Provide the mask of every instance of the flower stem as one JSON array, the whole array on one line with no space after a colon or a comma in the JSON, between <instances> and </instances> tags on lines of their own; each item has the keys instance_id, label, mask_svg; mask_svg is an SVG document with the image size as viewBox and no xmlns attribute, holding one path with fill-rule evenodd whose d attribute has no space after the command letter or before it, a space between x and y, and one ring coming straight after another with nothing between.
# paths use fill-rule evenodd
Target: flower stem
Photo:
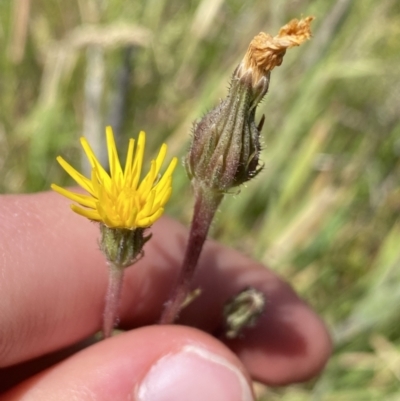
<instances>
[{"instance_id":1,"label":"flower stem","mask_svg":"<svg viewBox=\"0 0 400 401\"><path fill-rule=\"evenodd\" d=\"M160 324L172 324L177 318L181 310L182 305L189 294L191 284L196 268L197 263L211 223L219 204L223 198L223 194L217 193L199 186L195 190L195 203L193 216L190 230L189 237L181 270L177 283L170 298L166 303L165 308L161 317Z\"/></svg>"},{"instance_id":2,"label":"flower stem","mask_svg":"<svg viewBox=\"0 0 400 401\"><path fill-rule=\"evenodd\" d=\"M107 292L105 302L105 307L103 319L103 338L110 338L119 316L117 315L123 281L124 269L117 267L114 263L109 262L109 279Z\"/></svg>"}]
</instances>

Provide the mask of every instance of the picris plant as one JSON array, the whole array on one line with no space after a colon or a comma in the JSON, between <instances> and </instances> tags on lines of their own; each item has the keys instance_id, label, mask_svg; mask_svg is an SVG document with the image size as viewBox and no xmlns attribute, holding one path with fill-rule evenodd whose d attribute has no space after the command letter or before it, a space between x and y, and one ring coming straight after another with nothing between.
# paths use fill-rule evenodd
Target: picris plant
<instances>
[{"instance_id":1,"label":"picris plant","mask_svg":"<svg viewBox=\"0 0 400 401\"><path fill-rule=\"evenodd\" d=\"M264 120L264 116L256 123L256 108L268 91L272 69L281 64L287 49L299 45L311 37L310 25L314 17L308 17L300 20L294 19L281 28L275 37L262 32L253 38L244 57L233 73L227 97L217 106L209 112L198 122L194 124L192 142L184 161L185 168L192 184L195 198L195 204L188 242L179 278L174 291L167 303L161 319L161 323L173 323L179 314L181 308L190 292L195 269L213 217L223 198L230 190L250 180L260 173L262 166L259 159L260 150L260 133Z\"/></svg>"},{"instance_id":2,"label":"picris plant","mask_svg":"<svg viewBox=\"0 0 400 401\"><path fill-rule=\"evenodd\" d=\"M109 282L105 302L105 307L103 323L103 334L105 338L111 336L116 321L124 270L143 256L143 246L150 239L151 235L146 233L152 224L162 216L166 202L170 199L172 188L172 175L177 163L177 158L173 158L163 175L158 175L166 155L167 147L164 143L156 159L151 162L150 170L141 181L141 175L146 137L144 131L140 132L135 149L135 140L130 140L124 169L121 167L111 127L107 127L106 132L110 171L110 174L102 167L85 138L81 138L81 144L88 158L92 168L91 178L86 178L75 169L61 157L57 158L58 162L66 171L88 194L82 194L73 192L52 183L52 189L77 203L70 205L73 211L93 221L99 222L100 234L100 248L106 258L109 269Z\"/></svg>"},{"instance_id":3,"label":"picris plant","mask_svg":"<svg viewBox=\"0 0 400 401\"><path fill-rule=\"evenodd\" d=\"M293 20L283 27L275 37L261 32L252 40L244 57L233 73L228 94L224 100L194 125L192 144L183 162L194 189L195 200L194 212L181 272L171 297L167 302L160 323L173 323L190 297L191 284L197 263L213 217L225 194L256 176L262 169L259 159L260 149L260 134L265 116L256 124L256 108L268 90L271 71L281 64L287 49L301 44L311 36L310 27L313 16L298 20ZM85 190L87 194L76 193L53 184L52 189L77 203L71 206L73 211L100 224L100 248L105 256L109 267L109 283L105 301L103 328L104 337L110 337L116 321L124 270L143 256L143 247L152 235L146 233L151 225L162 215L172 190L172 174L177 164L177 159L173 158L163 175L159 174L168 149L164 143L157 158L151 162L150 171L141 179L145 141L145 133L141 131L135 148L135 140L130 140L124 170L119 160L112 130L109 126L106 130L110 174L102 167L85 138L81 138L81 143L92 167L91 178L84 177L61 157L56 158L70 176ZM229 301L225 309L225 322L231 337L237 335L244 326L254 325L257 317L261 314L264 304L263 297L252 288Z\"/></svg>"}]
</instances>

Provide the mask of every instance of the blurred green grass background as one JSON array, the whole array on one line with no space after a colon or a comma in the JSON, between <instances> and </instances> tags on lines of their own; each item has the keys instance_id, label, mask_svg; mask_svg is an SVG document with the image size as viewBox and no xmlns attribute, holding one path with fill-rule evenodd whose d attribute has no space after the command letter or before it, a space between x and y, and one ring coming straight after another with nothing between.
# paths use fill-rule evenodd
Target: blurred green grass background
<instances>
[{"instance_id":1,"label":"blurred green grass background","mask_svg":"<svg viewBox=\"0 0 400 401\"><path fill-rule=\"evenodd\" d=\"M6 0L0 2L0 147L0 193L18 193L47 190L51 182L72 184L54 160L58 154L87 170L77 138L84 134L104 159L104 125L114 125L123 154L127 136L136 136L141 128L148 133L148 159L162 142L167 142L171 154L183 155L187 148L192 121L200 117L225 95L230 75L245 52L252 37L262 30L276 35L278 28L293 18L314 14L313 40L288 52L282 66L273 71L269 93L259 108L258 115L267 115L263 133L263 172L238 193L225 199L213 225L212 236L235 247L268 265L288 280L305 299L324 317L334 336L335 352L324 373L311 383L278 389L257 388L261 400L314 400L331 401L400 400L400 127L400 2L396 0L333 1L313 0L262 1L258 0L151 0L140 2L117 0L77 0L66 3L60 0ZM167 212L185 223L190 222L192 202L190 186L181 167L175 175L175 190Z\"/></svg>"}]
</instances>

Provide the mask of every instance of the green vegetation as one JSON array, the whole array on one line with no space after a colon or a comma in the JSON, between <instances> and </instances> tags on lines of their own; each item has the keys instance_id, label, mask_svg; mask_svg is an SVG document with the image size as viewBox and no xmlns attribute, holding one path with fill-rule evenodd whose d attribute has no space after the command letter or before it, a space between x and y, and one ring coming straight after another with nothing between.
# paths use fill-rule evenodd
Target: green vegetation
<instances>
[{"instance_id":1,"label":"green vegetation","mask_svg":"<svg viewBox=\"0 0 400 401\"><path fill-rule=\"evenodd\" d=\"M142 128L148 133L149 155L165 140L169 145L171 154L183 155L187 148L191 123L224 97L231 72L244 54L252 37L262 30L273 34L291 18L315 14L313 40L288 52L282 66L273 71L270 90L258 112L267 116L263 131L265 170L236 195L225 199L213 227L213 236L261 260L287 279L327 321L335 337L336 350L324 374L314 382L281 389L260 389L260 400L300 401L305 400L338 401L399 400L400 391L400 118L400 2L393 0L336 1L310 0L261 1L223 0L154 0L130 2L119 0L79 0L66 3L60 0L0 1L0 156L0 193L16 193L46 190L51 182L70 183L54 159L59 153L79 166L81 153L77 138L83 134L94 144L103 141L105 124L112 123L119 137L136 135ZM184 172L181 168L176 174L174 194L168 212L187 224L191 214L191 192ZM125 110L116 106L125 93L127 97ZM123 82L123 71L131 68L131 78ZM20 4L30 4L28 13Z\"/></svg>"}]
</instances>

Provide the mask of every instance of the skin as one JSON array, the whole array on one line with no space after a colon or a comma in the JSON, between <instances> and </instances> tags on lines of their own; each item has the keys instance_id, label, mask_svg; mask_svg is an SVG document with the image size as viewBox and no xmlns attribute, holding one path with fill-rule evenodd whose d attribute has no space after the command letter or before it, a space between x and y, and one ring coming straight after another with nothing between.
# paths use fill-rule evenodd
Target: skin
<instances>
[{"instance_id":1,"label":"skin","mask_svg":"<svg viewBox=\"0 0 400 401\"><path fill-rule=\"evenodd\" d=\"M93 340L93 336L101 327L107 276L104 258L98 248L99 226L75 214L69 208L69 201L54 193L43 193L33 195L1 196L0 204L0 295L0 401L25 399L45 401L52 399L57 390L76 385L74 400L104 399L123 400L143 377L154 361L184 345L195 344L227 360L244 374L247 380L254 379L269 385L281 385L308 380L322 371L331 351L331 341L323 322L293 291L288 284L263 266L239 253L209 240L203 251L194 286L202 288L202 295L183 311L178 326L155 326L176 278L183 255L188 230L172 219L163 217L150 229L154 236L145 246L145 257L126 271L120 308L120 327L128 332L97 343ZM217 339L210 334L218 332L221 309L225 301L244 288L251 285L264 292L268 307L256 327L247 330L241 338L233 340Z\"/></svg>"}]
</instances>

